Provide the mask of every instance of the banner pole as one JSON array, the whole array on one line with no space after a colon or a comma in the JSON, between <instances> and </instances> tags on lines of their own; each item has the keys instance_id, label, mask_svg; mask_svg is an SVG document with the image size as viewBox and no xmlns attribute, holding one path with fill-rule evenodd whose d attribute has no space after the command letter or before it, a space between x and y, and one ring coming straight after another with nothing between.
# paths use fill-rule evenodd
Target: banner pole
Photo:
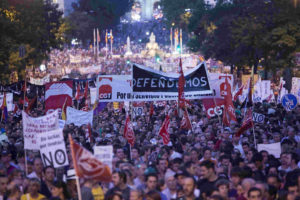
<instances>
[{"instance_id":1,"label":"banner pole","mask_svg":"<svg viewBox=\"0 0 300 200\"><path fill-rule=\"evenodd\" d=\"M25 83L24 90L23 103L23 112L25 108L25 100L27 87L26 76L26 71L25 74L25 78L24 85Z\"/></svg>"},{"instance_id":2,"label":"banner pole","mask_svg":"<svg viewBox=\"0 0 300 200\"><path fill-rule=\"evenodd\" d=\"M28 175L28 168L27 164L28 166L27 161L27 151L25 148L24 150L25 156L24 154L25 158L25 170L26 178Z\"/></svg>"},{"instance_id":3,"label":"banner pole","mask_svg":"<svg viewBox=\"0 0 300 200\"><path fill-rule=\"evenodd\" d=\"M75 157L76 159L75 154L75 153L73 149L73 142L71 134L68 135L69 139L71 152L73 164L74 165L75 173L76 177L75 175L77 190L78 196L78 200L82 200L81 191L80 185L79 178L77 174L77 167Z\"/></svg>"}]
</instances>

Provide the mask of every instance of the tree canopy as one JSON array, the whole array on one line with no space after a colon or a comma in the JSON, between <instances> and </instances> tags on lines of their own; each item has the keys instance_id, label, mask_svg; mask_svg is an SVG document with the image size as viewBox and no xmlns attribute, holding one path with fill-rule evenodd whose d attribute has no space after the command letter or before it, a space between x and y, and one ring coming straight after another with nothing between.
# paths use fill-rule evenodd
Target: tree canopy
<instances>
[{"instance_id":1,"label":"tree canopy","mask_svg":"<svg viewBox=\"0 0 300 200\"><path fill-rule=\"evenodd\" d=\"M300 49L300 6L295 6L293 1L279 0L219 0L214 7L206 5L202 6L194 6L192 10L192 14L188 22L188 26L189 30L192 34L189 44L191 50L196 51L200 51L204 54L206 58L213 58L221 61L228 65L243 66L257 66L260 64L267 68L290 67L294 65L294 55L296 51ZM175 17L177 11L168 10L170 6L164 9L168 21L172 22L174 20L171 16ZM162 0L164 7L172 2L170 0ZM190 3L192 0L182 0L180 4Z\"/></svg>"},{"instance_id":2,"label":"tree canopy","mask_svg":"<svg viewBox=\"0 0 300 200\"><path fill-rule=\"evenodd\" d=\"M59 47L63 39L63 35L59 34L60 30L62 12L58 11L58 6L47 1L39 0L2 0L0 7L0 38L0 77L2 82L8 82L10 74L13 72L18 72L19 78L23 78L25 74L25 70L26 66L36 66L40 64L42 60L46 58L50 49Z\"/></svg>"},{"instance_id":3,"label":"tree canopy","mask_svg":"<svg viewBox=\"0 0 300 200\"><path fill-rule=\"evenodd\" d=\"M73 4L74 12L71 13L67 18L72 28L72 37L78 38L84 43L93 37L93 29L98 28L102 30L111 28L119 24L120 19L124 14L130 10L133 4L133 0L79 0L77 3Z\"/></svg>"}]
</instances>

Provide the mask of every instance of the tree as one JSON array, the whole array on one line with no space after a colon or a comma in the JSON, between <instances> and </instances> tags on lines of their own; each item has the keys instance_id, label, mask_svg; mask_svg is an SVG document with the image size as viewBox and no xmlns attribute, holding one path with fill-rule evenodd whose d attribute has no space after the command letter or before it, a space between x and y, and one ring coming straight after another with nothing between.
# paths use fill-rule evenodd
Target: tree
<instances>
[{"instance_id":1,"label":"tree","mask_svg":"<svg viewBox=\"0 0 300 200\"><path fill-rule=\"evenodd\" d=\"M57 10L58 6L53 4L49 1L37 0L4 0L1 2L0 13L0 27L1 31L0 50L0 66L1 68L0 73L1 81L8 83L9 74L15 71L17 72L20 78L24 78L26 66L37 66L41 63L43 59L47 58L47 54L51 48L58 48L62 41L58 38L55 38L61 24L60 19L63 13ZM25 49L25 54L22 56L19 55L20 46Z\"/></svg>"},{"instance_id":2,"label":"tree","mask_svg":"<svg viewBox=\"0 0 300 200\"><path fill-rule=\"evenodd\" d=\"M72 33L72 37L75 37L79 39L84 43L93 37L93 28L98 28L101 30L109 29L117 25L120 21L120 17L122 17L125 13L129 11L133 4L133 0L79 0L78 3L73 4L74 12L67 17L73 29Z\"/></svg>"},{"instance_id":3,"label":"tree","mask_svg":"<svg viewBox=\"0 0 300 200\"><path fill-rule=\"evenodd\" d=\"M214 8L207 6L203 7L195 6L192 11L188 26L189 30L193 35L188 43L192 51L200 51L204 54L206 58L213 58L221 61L228 65L241 67L246 66L254 66L255 70L259 64L264 66L267 70L279 67L289 67L294 65L293 61L295 52L300 46L299 34L300 22L300 6L294 8L293 2L284 0L230 0L232 1L219 0ZM174 16L175 11L164 9L165 15L170 23L174 20L170 16ZM162 0L166 2L169 0Z\"/></svg>"}]
</instances>

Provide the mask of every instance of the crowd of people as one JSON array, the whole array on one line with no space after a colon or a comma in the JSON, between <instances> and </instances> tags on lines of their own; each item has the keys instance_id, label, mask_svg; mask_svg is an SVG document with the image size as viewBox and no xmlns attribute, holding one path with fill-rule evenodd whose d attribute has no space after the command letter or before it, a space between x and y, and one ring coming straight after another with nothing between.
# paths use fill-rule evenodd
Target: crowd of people
<instances>
[{"instance_id":1,"label":"crowd of people","mask_svg":"<svg viewBox=\"0 0 300 200\"><path fill-rule=\"evenodd\" d=\"M223 127L222 123L218 117L208 119L202 105L201 100L194 100L187 106L192 126L192 130L179 129L181 120L175 111L171 111L175 102L154 103L154 113L150 116L150 103L144 103L143 114L131 118L136 139L134 145L131 149L123 135L126 113L124 108L116 109L111 102L93 119L92 136L90 140L86 137L86 126L77 127L72 124L65 125L63 132L68 152L69 166L64 168L56 168L44 165L38 151L26 151L26 158L23 147L22 124L21 118L10 114L8 122L1 124L2 132L9 139L1 141L0 184L0 198L5 199L19 199L23 200L42 199L78 199L74 168L70 151L70 146L67 135L71 134L74 140L92 152L95 145L113 145L114 155L112 163L112 181L108 183L103 183L92 180L80 180L82 199L125 199L145 199L149 200L186 199L221 199L250 199L298 199L300 184L299 156L300 126L300 107L287 113L281 105L271 104L266 102L255 104L254 111L265 115L265 123L255 124L254 132L250 129L239 137L235 134L241 126L244 109L236 104L236 114L239 123L233 124L229 127ZM170 123L169 131L171 143L164 145L162 137L158 134L167 112L170 112ZM278 158L267 151L257 151L256 144L270 144L278 142L281 144L281 154ZM45 115L43 102L39 102L38 106L31 111L30 115L35 116ZM25 166L25 158L27 162L27 170Z\"/></svg>"}]
</instances>

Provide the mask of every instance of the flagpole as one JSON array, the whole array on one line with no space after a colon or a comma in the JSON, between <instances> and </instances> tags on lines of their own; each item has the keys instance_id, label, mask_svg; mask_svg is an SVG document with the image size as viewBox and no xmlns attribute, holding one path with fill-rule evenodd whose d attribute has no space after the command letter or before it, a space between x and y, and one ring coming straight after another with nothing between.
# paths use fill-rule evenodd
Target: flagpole
<instances>
[{"instance_id":1,"label":"flagpole","mask_svg":"<svg viewBox=\"0 0 300 200\"><path fill-rule=\"evenodd\" d=\"M79 180L79 178L77 174L77 169L76 169L77 167L75 159L75 153L72 147L73 143L73 141L70 133L69 135L69 139L71 151L73 164L75 169L75 173L76 177L75 175L77 189L78 193L78 200L82 200L81 194L81 190Z\"/></svg>"},{"instance_id":2,"label":"flagpole","mask_svg":"<svg viewBox=\"0 0 300 200\"><path fill-rule=\"evenodd\" d=\"M110 30L111 36L110 34L111 42L110 40L111 46L111 57L113 55L112 46L113 40L112 29Z\"/></svg>"},{"instance_id":3,"label":"flagpole","mask_svg":"<svg viewBox=\"0 0 300 200\"><path fill-rule=\"evenodd\" d=\"M27 87L26 78L26 71L25 73L25 79L24 84L25 84L24 88L24 92L23 103L23 112L25 108L25 100Z\"/></svg>"}]
</instances>

